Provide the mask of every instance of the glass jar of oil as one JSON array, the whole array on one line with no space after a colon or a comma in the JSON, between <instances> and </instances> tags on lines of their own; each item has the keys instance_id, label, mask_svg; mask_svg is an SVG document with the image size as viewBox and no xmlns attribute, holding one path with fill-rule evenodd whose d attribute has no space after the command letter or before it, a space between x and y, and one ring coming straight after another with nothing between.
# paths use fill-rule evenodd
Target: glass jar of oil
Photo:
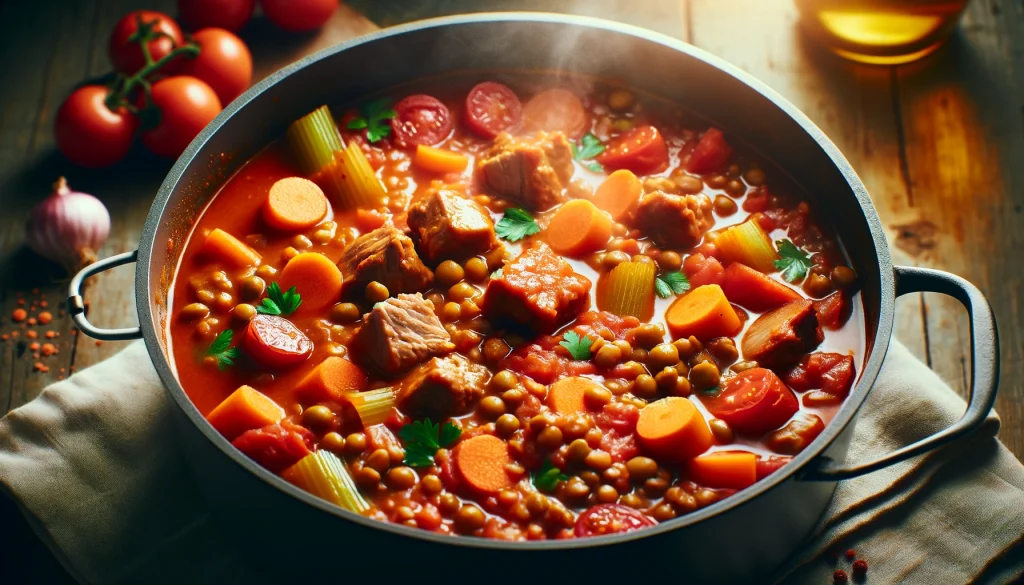
<instances>
[{"instance_id":1,"label":"glass jar of oil","mask_svg":"<svg viewBox=\"0 0 1024 585\"><path fill-rule=\"evenodd\" d=\"M801 17L801 23L807 32L840 56L864 63L891 65L906 63L926 56L941 46L955 28L969 0L794 0Z\"/></svg>"}]
</instances>

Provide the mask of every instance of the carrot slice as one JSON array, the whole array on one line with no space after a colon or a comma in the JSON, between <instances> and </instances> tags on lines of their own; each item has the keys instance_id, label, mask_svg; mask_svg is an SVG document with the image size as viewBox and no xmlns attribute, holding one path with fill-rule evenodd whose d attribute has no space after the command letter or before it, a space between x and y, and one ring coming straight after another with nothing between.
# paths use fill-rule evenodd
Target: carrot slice
<instances>
[{"instance_id":1,"label":"carrot slice","mask_svg":"<svg viewBox=\"0 0 1024 585\"><path fill-rule=\"evenodd\" d=\"M313 252L307 252L296 255L286 264L281 273L279 283L282 290L287 290L294 286L301 297L300 311L313 311L323 309L339 301L341 293L342 275L340 270L335 263L322 254Z\"/></svg>"},{"instance_id":2,"label":"carrot slice","mask_svg":"<svg viewBox=\"0 0 1024 585\"><path fill-rule=\"evenodd\" d=\"M279 422L285 417L285 410L273 400L248 385L242 385L226 398L206 416L211 425L229 440L233 440L246 431L259 428Z\"/></svg>"},{"instance_id":3,"label":"carrot slice","mask_svg":"<svg viewBox=\"0 0 1024 585\"><path fill-rule=\"evenodd\" d=\"M348 392L359 392L365 389L367 381L367 376L358 366L347 360L337 356L331 356L322 361L297 384L294 390L296 396L306 404L313 404L331 401L341 401L345 399L344 394Z\"/></svg>"},{"instance_id":4,"label":"carrot slice","mask_svg":"<svg viewBox=\"0 0 1024 585\"><path fill-rule=\"evenodd\" d=\"M418 144L413 159L413 163L418 167L431 172L439 173L456 172L463 171L469 163L469 158L464 155L453 152L449 150Z\"/></svg>"},{"instance_id":5,"label":"carrot slice","mask_svg":"<svg viewBox=\"0 0 1024 585\"><path fill-rule=\"evenodd\" d=\"M326 196L317 184L307 179L299 177L287 177L279 180L273 184L263 207L263 219L272 228L283 231L300 231L316 225L326 216L328 209Z\"/></svg>"},{"instance_id":6,"label":"carrot slice","mask_svg":"<svg viewBox=\"0 0 1024 585\"><path fill-rule=\"evenodd\" d=\"M546 230L547 239L552 249L563 255L581 256L604 248L611 236L612 223L611 218L588 200L576 199L563 204L555 213Z\"/></svg>"},{"instance_id":7,"label":"carrot slice","mask_svg":"<svg viewBox=\"0 0 1024 585\"><path fill-rule=\"evenodd\" d=\"M666 322L670 332L675 339L695 336L699 339L710 339L715 337L736 335L742 327L742 323L720 286L714 283L695 288L675 301L666 312Z\"/></svg>"},{"instance_id":8,"label":"carrot slice","mask_svg":"<svg viewBox=\"0 0 1024 585\"><path fill-rule=\"evenodd\" d=\"M754 453L735 451L725 451L701 455L691 460L688 466L689 475L692 480L702 486L713 488L719 488L742 489L751 486L756 480L757 457Z\"/></svg>"},{"instance_id":9,"label":"carrot slice","mask_svg":"<svg viewBox=\"0 0 1024 585\"><path fill-rule=\"evenodd\" d=\"M258 266L261 260L261 256L245 244L230 234L216 227L207 237L203 245L202 251L207 255L218 259L229 264L234 267Z\"/></svg>"},{"instance_id":10,"label":"carrot slice","mask_svg":"<svg viewBox=\"0 0 1024 585\"><path fill-rule=\"evenodd\" d=\"M616 221L622 218L634 205L642 195L642 184L633 172L627 169L614 170L596 190L593 199L594 204L599 208L607 212Z\"/></svg>"},{"instance_id":11,"label":"carrot slice","mask_svg":"<svg viewBox=\"0 0 1024 585\"><path fill-rule=\"evenodd\" d=\"M641 444L648 450L658 456L677 461L683 461L691 459L707 450L712 445L712 436L709 428L700 412L692 402L682 397L668 397L650 403L640 411L636 432Z\"/></svg>"},{"instance_id":12,"label":"carrot slice","mask_svg":"<svg viewBox=\"0 0 1024 585\"><path fill-rule=\"evenodd\" d=\"M548 391L547 400L549 407L556 412L567 414L586 412L585 395L587 388L601 385L587 378L574 376L561 379L554 383Z\"/></svg>"},{"instance_id":13,"label":"carrot slice","mask_svg":"<svg viewBox=\"0 0 1024 585\"><path fill-rule=\"evenodd\" d=\"M461 478L471 489L482 494L494 494L515 484L518 480L505 467L513 461L508 452L508 444L493 435L478 435L458 443L453 452L454 466Z\"/></svg>"},{"instance_id":14,"label":"carrot slice","mask_svg":"<svg viewBox=\"0 0 1024 585\"><path fill-rule=\"evenodd\" d=\"M750 310L760 312L771 310L781 306L791 301L800 299L801 295L797 291L782 283L744 264L735 262L725 269L721 284L722 290L730 301Z\"/></svg>"}]
</instances>

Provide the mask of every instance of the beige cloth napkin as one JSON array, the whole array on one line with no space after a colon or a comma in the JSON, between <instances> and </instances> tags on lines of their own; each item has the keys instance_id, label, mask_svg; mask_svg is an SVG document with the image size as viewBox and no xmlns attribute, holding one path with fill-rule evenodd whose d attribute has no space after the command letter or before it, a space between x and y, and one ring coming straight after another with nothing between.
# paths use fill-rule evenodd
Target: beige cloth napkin
<instances>
[{"instance_id":1,"label":"beige cloth napkin","mask_svg":"<svg viewBox=\"0 0 1024 585\"><path fill-rule=\"evenodd\" d=\"M74 576L85 583L262 583L219 533L178 448L168 411L171 407L141 342L136 342L115 357L46 389L39 398L0 419L0 485L20 506L33 528ZM840 485L828 510L805 547L796 553L780 574L785 584L830 584L835 568L849 569L849 560L827 561L830 551L853 549L870 564L867 584L1007 583L1024 572L1024 468L994 437L1000 423L994 414L971 440ZM951 424L965 410L964 402L895 340L879 377L859 417L848 459L860 461L890 451Z\"/></svg>"}]
</instances>

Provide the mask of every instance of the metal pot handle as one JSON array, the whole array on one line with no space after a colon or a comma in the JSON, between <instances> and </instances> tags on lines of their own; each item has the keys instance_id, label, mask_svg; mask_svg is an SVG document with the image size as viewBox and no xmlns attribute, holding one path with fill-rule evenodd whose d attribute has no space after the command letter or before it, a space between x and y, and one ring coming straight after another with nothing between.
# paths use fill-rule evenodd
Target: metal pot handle
<instances>
[{"instance_id":1,"label":"metal pot handle","mask_svg":"<svg viewBox=\"0 0 1024 585\"><path fill-rule=\"evenodd\" d=\"M92 338L107 341L128 340L142 338L141 327L113 329L97 328L90 323L85 314L85 304L82 296L84 281L91 276L117 266L136 262L138 257L138 250L116 255L96 262L87 266L80 271L70 280L69 295L67 302L68 311L79 330Z\"/></svg>"},{"instance_id":2,"label":"metal pot handle","mask_svg":"<svg viewBox=\"0 0 1024 585\"><path fill-rule=\"evenodd\" d=\"M972 380L968 405L964 415L950 427L870 462L846 466L826 457L815 459L803 472L799 479L811 481L834 481L854 478L892 465L937 448L969 434L981 425L994 405L999 374L999 353L998 334L992 310L987 300L979 289L964 279L946 272L925 268L896 266L895 270L897 281L897 296L917 292L937 292L956 298L969 312L971 338Z\"/></svg>"}]
</instances>

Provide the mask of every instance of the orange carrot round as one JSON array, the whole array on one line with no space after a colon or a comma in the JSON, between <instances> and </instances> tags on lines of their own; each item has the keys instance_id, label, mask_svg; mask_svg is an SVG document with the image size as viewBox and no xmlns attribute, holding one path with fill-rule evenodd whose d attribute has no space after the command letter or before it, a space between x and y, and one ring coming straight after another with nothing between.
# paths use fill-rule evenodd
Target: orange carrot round
<instances>
[{"instance_id":1,"label":"orange carrot round","mask_svg":"<svg viewBox=\"0 0 1024 585\"><path fill-rule=\"evenodd\" d=\"M755 453L736 451L724 451L701 455L691 460L688 466L688 474L691 479L700 485L713 488L743 489L755 483L757 459Z\"/></svg>"},{"instance_id":2,"label":"orange carrot round","mask_svg":"<svg viewBox=\"0 0 1024 585\"><path fill-rule=\"evenodd\" d=\"M565 255L580 256L604 248L611 236L612 219L588 200L576 199L566 203L559 208L549 223L546 232L548 242L555 251Z\"/></svg>"},{"instance_id":3,"label":"orange carrot round","mask_svg":"<svg viewBox=\"0 0 1024 585\"><path fill-rule=\"evenodd\" d=\"M712 437L709 427L700 412L690 400L682 397L667 397L648 404L641 410L636 429L637 436L644 448L658 456L677 461L686 461L707 450L712 445Z\"/></svg>"},{"instance_id":4,"label":"orange carrot round","mask_svg":"<svg viewBox=\"0 0 1024 585\"><path fill-rule=\"evenodd\" d=\"M677 299L667 310L665 316L669 330L674 338L687 338L693 335L700 339L710 339L715 337L736 335L742 327L742 323L720 286L716 284L709 284L695 288Z\"/></svg>"},{"instance_id":5,"label":"orange carrot round","mask_svg":"<svg viewBox=\"0 0 1024 585\"><path fill-rule=\"evenodd\" d=\"M209 413L206 418L214 428L231 441L246 431L277 423L285 417L285 410L270 398L249 386L243 385L237 389Z\"/></svg>"},{"instance_id":6,"label":"orange carrot round","mask_svg":"<svg viewBox=\"0 0 1024 585\"><path fill-rule=\"evenodd\" d=\"M585 396L587 388L601 385L587 378L574 376L561 379L554 383L550 388L547 395L548 406L556 412L566 414L578 413L586 411Z\"/></svg>"},{"instance_id":7,"label":"orange carrot round","mask_svg":"<svg viewBox=\"0 0 1024 585\"><path fill-rule=\"evenodd\" d=\"M339 301L342 282L342 275L340 270L332 261L322 254L313 252L299 253L287 263L281 272L279 284L282 290L287 290L294 286L301 297L300 311L304 310L309 311L323 309Z\"/></svg>"},{"instance_id":8,"label":"orange carrot round","mask_svg":"<svg viewBox=\"0 0 1024 585\"><path fill-rule=\"evenodd\" d=\"M632 171L625 169L620 169L611 173L597 189L592 200L596 206L605 211L615 220L621 219L639 199L642 193L642 185L640 181Z\"/></svg>"},{"instance_id":9,"label":"orange carrot round","mask_svg":"<svg viewBox=\"0 0 1024 585\"><path fill-rule=\"evenodd\" d=\"M288 177L277 181L273 184L263 207L263 219L272 228L283 231L297 231L306 229L318 223L326 216L328 209L327 200L322 190L316 183L302 177Z\"/></svg>"},{"instance_id":10,"label":"orange carrot round","mask_svg":"<svg viewBox=\"0 0 1024 585\"><path fill-rule=\"evenodd\" d=\"M515 484L518 479L508 472L506 466L513 461L508 452L508 444L493 435L478 435L460 442L453 451L454 466L459 475L468 487L481 494L494 494Z\"/></svg>"},{"instance_id":11,"label":"orange carrot round","mask_svg":"<svg viewBox=\"0 0 1024 585\"><path fill-rule=\"evenodd\" d=\"M331 356L324 359L296 385L294 391L297 397L307 403L313 404L331 401L342 401L344 393L361 391L365 389L367 381L367 376L358 366L343 358L335 356Z\"/></svg>"}]
</instances>

